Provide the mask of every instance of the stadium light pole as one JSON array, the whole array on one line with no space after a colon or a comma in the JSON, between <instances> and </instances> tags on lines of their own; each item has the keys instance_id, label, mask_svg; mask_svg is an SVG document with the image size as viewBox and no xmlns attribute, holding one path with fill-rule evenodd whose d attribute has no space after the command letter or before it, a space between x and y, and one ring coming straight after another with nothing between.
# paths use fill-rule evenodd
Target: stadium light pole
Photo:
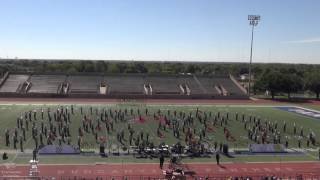
<instances>
[{"instance_id":1,"label":"stadium light pole","mask_svg":"<svg viewBox=\"0 0 320 180\"><path fill-rule=\"evenodd\" d=\"M258 23L260 20L260 15L248 15L248 19L250 23L248 23L252 26L251 39L251 44L250 55L249 72L249 77L248 94L250 98L251 88L251 73L252 59L253 43L254 27L258 25Z\"/></svg>"}]
</instances>

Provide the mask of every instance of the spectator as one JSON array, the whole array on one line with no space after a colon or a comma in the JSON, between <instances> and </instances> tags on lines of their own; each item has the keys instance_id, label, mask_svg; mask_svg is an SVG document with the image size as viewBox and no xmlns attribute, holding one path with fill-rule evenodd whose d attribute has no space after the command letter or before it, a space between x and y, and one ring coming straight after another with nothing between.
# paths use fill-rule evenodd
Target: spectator
<instances>
[{"instance_id":1,"label":"spectator","mask_svg":"<svg viewBox=\"0 0 320 180\"><path fill-rule=\"evenodd\" d=\"M37 149L36 147L33 151L33 161L37 161Z\"/></svg>"},{"instance_id":2,"label":"spectator","mask_svg":"<svg viewBox=\"0 0 320 180\"><path fill-rule=\"evenodd\" d=\"M216 161L217 165L220 165L220 155L219 150L216 154Z\"/></svg>"},{"instance_id":3,"label":"spectator","mask_svg":"<svg viewBox=\"0 0 320 180\"><path fill-rule=\"evenodd\" d=\"M164 157L162 153L161 154L159 159L160 161L160 169L163 169L164 159Z\"/></svg>"}]
</instances>

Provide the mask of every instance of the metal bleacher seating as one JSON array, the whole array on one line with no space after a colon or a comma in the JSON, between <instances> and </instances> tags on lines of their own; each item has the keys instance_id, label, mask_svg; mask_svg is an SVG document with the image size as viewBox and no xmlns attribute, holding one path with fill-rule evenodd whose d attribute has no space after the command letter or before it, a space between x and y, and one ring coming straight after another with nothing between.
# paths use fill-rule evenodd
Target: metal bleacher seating
<instances>
[{"instance_id":1,"label":"metal bleacher seating","mask_svg":"<svg viewBox=\"0 0 320 180\"><path fill-rule=\"evenodd\" d=\"M226 89L229 95L242 95L245 93L241 91L232 80L228 78L229 79L225 78L219 78L219 81L222 86Z\"/></svg>"},{"instance_id":2,"label":"metal bleacher seating","mask_svg":"<svg viewBox=\"0 0 320 180\"><path fill-rule=\"evenodd\" d=\"M210 94L221 95L217 90L215 87L215 86L219 88L221 89L219 90L225 89L228 96L229 95L245 95L244 92L242 92L230 78L222 77L197 77L198 80L205 89L206 87L207 92Z\"/></svg>"},{"instance_id":3,"label":"metal bleacher seating","mask_svg":"<svg viewBox=\"0 0 320 180\"><path fill-rule=\"evenodd\" d=\"M146 77L146 85L147 83L151 84L152 88L153 88L154 94L180 94L181 92L180 88L179 90L179 85L178 78L175 76L167 76L163 77L159 76L148 76L150 77Z\"/></svg>"},{"instance_id":4,"label":"metal bleacher seating","mask_svg":"<svg viewBox=\"0 0 320 180\"><path fill-rule=\"evenodd\" d=\"M140 98L146 95L152 98L189 98L229 98L225 96L230 96L236 98L246 98L246 93L232 76L210 76L186 74L173 75L153 74L87 74L74 74L70 75L58 74L23 74L19 73L8 73L1 79L0 95L1 97L8 96L16 96L15 94L22 96L25 94L41 96L47 94L72 95L71 97L95 97L99 97L102 95L107 95L104 97L121 97Z\"/></svg>"},{"instance_id":5,"label":"metal bleacher seating","mask_svg":"<svg viewBox=\"0 0 320 180\"><path fill-rule=\"evenodd\" d=\"M107 85L108 89L108 92L111 94L143 94L144 88L143 90L144 80L143 76L113 76L109 75L111 76L104 76L104 81Z\"/></svg>"},{"instance_id":6,"label":"metal bleacher seating","mask_svg":"<svg viewBox=\"0 0 320 180\"><path fill-rule=\"evenodd\" d=\"M215 85L216 85L220 82L218 81L214 78L206 77L197 77L199 85L206 89L207 93L210 94L219 95L219 92L215 89Z\"/></svg>"},{"instance_id":7,"label":"metal bleacher seating","mask_svg":"<svg viewBox=\"0 0 320 180\"><path fill-rule=\"evenodd\" d=\"M103 76L94 76L76 75L72 75L67 78L67 81L70 85L69 89L69 93L79 94L80 93L98 93L99 86L103 79Z\"/></svg>"},{"instance_id":8,"label":"metal bleacher seating","mask_svg":"<svg viewBox=\"0 0 320 180\"><path fill-rule=\"evenodd\" d=\"M187 84L187 85L190 89L191 90L191 94L204 94L205 92L205 90L200 88L193 76L181 76L177 78L178 85L179 84Z\"/></svg>"},{"instance_id":9,"label":"metal bleacher seating","mask_svg":"<svg viewBox=\"0 0 320 180\"><path fill-rule=\"evenodd\" d=\"M65 81L66 77L65 75L32 75L30 78L31 86L30 91L29 89L28 93L58 93L58 91L59 85Z\"/></svg>"},{"instance_id":10,"label":"metal bleacher seating","mask_svg":"<svg viewBox=\"0 0 320 180\"><path fill-rule=\"evenodd\" d=\"M8 92L13 93L17 91L18 87L26 81L28 80L29 76L30 75L13 74L9 74L8 78L7 79L1 87L0 90L0 92L5 92L3 93Z\"/></svg>"}]
</instances>

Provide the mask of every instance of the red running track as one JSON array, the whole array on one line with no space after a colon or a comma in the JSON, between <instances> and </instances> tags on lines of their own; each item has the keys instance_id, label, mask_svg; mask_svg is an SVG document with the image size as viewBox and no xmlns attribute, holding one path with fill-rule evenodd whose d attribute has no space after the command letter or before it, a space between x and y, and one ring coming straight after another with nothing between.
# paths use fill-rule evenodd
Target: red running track
<instances>
[{"instance_id":1,"label":"red running track","mask_svg":"<svg viewBox=\"0 0 320 180\"><path fill-rule=\"evenodd\" d=\"M316 176L320 178L320 163L316 162L303 162L299 163L255 163L223 164L219 166L215 164L206 163L200 164L185 164L186 169L194 171L196 176L216 176L220 177L235 176L269 176L273 175L280 176L295 176L300 174ZM130 163L126 164L112 164L90 165L39 165L39 176L52 177L56 177L57 179L60 177L83 177L87 178L91 177L107 177L136 176L145 176L162 177L162 171L159 167L159 165L154 163L139 163L137 164ZM0 177L11 176L29 176L29 165L0 165ZM163 167L166 169L168 165L167 164Z\"/></svg>"}]
</instances>

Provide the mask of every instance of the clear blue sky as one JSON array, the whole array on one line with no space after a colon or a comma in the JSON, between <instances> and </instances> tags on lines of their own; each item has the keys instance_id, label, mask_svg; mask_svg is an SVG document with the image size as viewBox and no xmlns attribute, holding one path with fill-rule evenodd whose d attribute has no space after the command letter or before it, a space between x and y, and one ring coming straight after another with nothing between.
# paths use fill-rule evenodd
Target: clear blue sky
<instances>
[{"instance_id":1,"label":"clear blue sky","mask_svg":"<svg viewBox=\"0 0 320 180\"><path fill-rule=\"evenodd\" d=\"M254 52L254 62L263 62L320 63L320 0L183 0L116 0L112 1L102 0L0 0L0 57L5 58L58 58L85 59L158 60L223 61L227 62L234 61L247 62L249 58L251 30L247 18L247 14L260 14L262 19L255 31Z\"/></svg>"}]
</instances>

